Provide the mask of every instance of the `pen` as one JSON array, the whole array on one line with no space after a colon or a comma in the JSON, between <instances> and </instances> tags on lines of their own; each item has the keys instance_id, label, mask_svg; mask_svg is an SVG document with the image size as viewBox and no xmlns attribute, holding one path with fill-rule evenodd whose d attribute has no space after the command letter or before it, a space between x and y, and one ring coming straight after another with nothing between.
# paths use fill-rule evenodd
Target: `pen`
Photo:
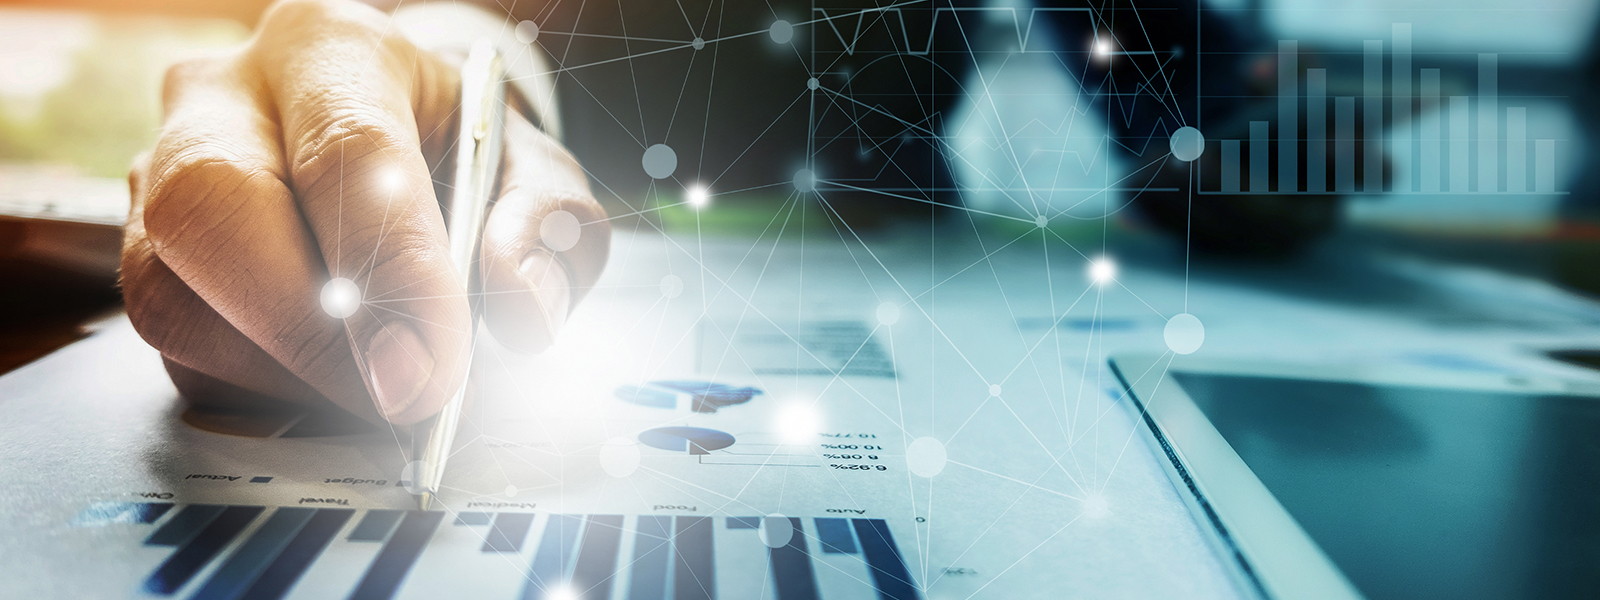
<instances>
[{"instance_id":1,"label":"pen","mask_svg":"<svg viewBox=\"0 0 1600 600\"><path fill-rule=\"evenodd\" d=\"M504 131L505 107L504 67L494 46L486 40L479 40L471 49L461 71L461 124L458 136L452 189L445 211L451 263L466 279L471 318L466 365L470 373L473 348L482 311L482 296L471 292L481 289L481 279L477 265L482 230L497 177ZM420 509L427 510L436 502L444 471L454 440L467 388L465 379L437 415L417 424L412 434L412 493L417 495Z\"/></svg>"}]
</instances>

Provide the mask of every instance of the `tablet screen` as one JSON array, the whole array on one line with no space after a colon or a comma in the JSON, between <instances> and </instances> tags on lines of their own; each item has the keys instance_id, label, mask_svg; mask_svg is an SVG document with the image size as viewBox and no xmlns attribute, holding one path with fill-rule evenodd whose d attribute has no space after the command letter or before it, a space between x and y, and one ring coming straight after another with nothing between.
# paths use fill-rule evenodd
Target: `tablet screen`
<instances>
[{"instance_id":1,"label":"tablet screen","mask_svg":"<svg viewBox=\"0 0 1600 600\"><path fill-rule=\"evenodd\" d=\"M1371 598L1600 598L1600 399L1177 372L1174 377L1266 487L1363 593Z\"/></svg>"}]
</instances>

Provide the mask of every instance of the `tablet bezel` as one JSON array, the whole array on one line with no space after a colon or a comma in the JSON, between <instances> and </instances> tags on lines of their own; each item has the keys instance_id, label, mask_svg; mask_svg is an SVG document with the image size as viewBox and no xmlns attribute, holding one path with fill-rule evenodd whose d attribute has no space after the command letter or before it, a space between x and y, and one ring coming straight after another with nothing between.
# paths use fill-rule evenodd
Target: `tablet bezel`
<instances>
[{"instance_id":1,"label":"tablet bezel","mask_svg":"<svg viewBox=\"0 0 1600 600\"><path fill-rule=\"evenodd\" d=\"M1177 489L1242 588L1264 598L1360 599L1363 595L1269 491L1182 388L1166 376L1174 369L1186 372L1474 390L1551 394L1579 393L1572 382L1555 378L1452 371L1410 365L1380 364L1334 366L1277 363L1180 356L1169 352L1162 355L1129 355L1112 357L1109 364L1132 401L1127 405L1143 423L1144 436Z\"/></svg>"}]
</instances>

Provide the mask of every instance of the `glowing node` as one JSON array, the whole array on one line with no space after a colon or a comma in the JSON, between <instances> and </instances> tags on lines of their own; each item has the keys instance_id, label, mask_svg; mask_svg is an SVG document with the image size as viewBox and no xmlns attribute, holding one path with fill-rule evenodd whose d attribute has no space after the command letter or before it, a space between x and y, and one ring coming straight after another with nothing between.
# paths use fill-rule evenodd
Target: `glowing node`
<instances>
[{"instance_id":1,"label":"glowing node","mask_svg":"<svg viewBox=\"0 0 1600 600\"><path fill-rule=\"evenodd\" d=\"M669 147L663 144L655 144L646 149L642 159L642 165L647 174L655 179L665 179L671 177L677 167L677 158L675 152Z\"/></svg>"},{"instance_id":2,"label":"glowing node","mask_svg":"<svg viewBox=\"0 0 1600 600\"><path fill-rule=\"evenodd\" d=\"M395 193L403 190L405 183L405 176L402 170L397 167L389 167L383 171L381 176L384 189L390 193Z\"/></svg>"},{"instance_id":3,"label":"glowing node","mask_svg":"<svg viewBox=\"0 0 1600 600\"><path fill-rule=\"evenodd\" d=\"M1109 57L1112 51L1112 48L1109 40L1103 39L1099 39L1094 42L1093 49L1094 53L1102 57Z\"/></svg>"},{"instance_id":4,"label":"glowing node","mask_svg":"<svg viewBox=\"0 0 1600 600\"><path fill-rule=\"evenodd\" d=\"M1116 264L1108 257L1101 257L1091 261L1088 271L1089 278L1094 283L1102 285L1114 280L1117 270Z\"/></svg>"},{"instance_id":5,"label":"glowing node","mask_svg":"<svg viewBox=\"0 0 1600 600\"><path fill-rule=\"evenodd\" d=\"M758 535L762 542L770 548L780 548L786 546L794 535L794 527L789 518L777 513L773 513L763 517L758 531Z\"/></svg>"},{"instance_id":6,"label":"glowing node","mask_svg":"<svg viewBox=\"0 0 1600 600\"><path fill-rule=\"evenodd\" d=\"M706 43L701 37L697 37L692 40L691 45L694 50L701 50L705 48Z\"/></svg>"},{"instance_id":7,"label":"glowing node","mask_svg":"<svg viewBox=\"0 0 1600 600\"><path fill-rule=\"evenodd\" d=\"M801 169L795 172L793 180L796 190L803 194L815 191L817 182L815 173L809 169Z\"/></svg>"},{"instance_id":8,"label":"glowing node","mask_svg":"<svg viewBox=\"0 0 1600 600\"><path fill-rule=\"evenodd\" d=\"M513 485L507 485L504 491L505 496L508 498L512 498L516 496L518 492L517 486Z\"/></svg>"},{"instance_id":9,"label":"glowing node","mask_svg":"<svg viewBox=\"0 0 1600 600\"><path fill-rule=\"evenodd\" d=\"M337 319L345 319L356 313L362 301L360 288L348 278L333 278L323 286L320 295L321 306L326 313Z\"/></svg>"},{"instance_id":10,"label":"glowing node","mask_svg":"<svg viewBox=\"0 0 1600 600\"><path fill-rule=\"evenodd\" d=\"M599 460L602 468L607 474L617 478L624 478L629 476L638 468L641 457L641 453L637 443L630 439L622 437L614 437L604 443L600 448Z\"/></svg>"},{"instance_id":11,"label":"glowing node","mask_svg":"<svg viewBox=\"0 0 1600 600\"><path fill-rule=\"evenodd\" d=\"M540 234L542 243L551 250L557 252L562 252L570 249L576 245L581 235L581 226L576 216L569 212L561 210L557 210L546 215L540 223Z\"/></svg>"},{"instance_id":12,"label":"glowing node","mask_svg":"<svg viewBox=\"0 0 1600 600\"><path fill-rule=\"evenodd\" d=\"M1094 492L1087 495L1083 501L1084 516L1096 519L1105 517L1111 514L1108 499L1101 493Z\"/></svg>"},{"instance_id":13,"label":"glowing node","mask_svg":"<svg viewBox=\"0 0 1600 600\"><path fill-rule=\"evenodd\" d=\"M1002 392L1002 386L998 384L991 384L988 388L989 395L992 397L997 397L1001 396Z\"/></svg>"},{"instance_id":14,"label":"glowing node","mask_svg":"<svg viewBox=\"0 0 1600 600\"><path fill-rule=\"evenodd\" d=\"M516 25L514 31L515 38L521 43L527 44L531 44L535 42L539 34L539 26L535 22L528 20L523 20Z\"/></svg>"},{"instance_id":15,"label":"glowing node","mask_svg":"<svg viewBox=\"0 0 1600 600\"><path fill-rule=\"evenodd\" d=\"M1044 215L1040 215L1035 218L1034 222L1037 228L1044 228L1048 226L1049 221L1049 217Z\"/></svg>"},{"instance_id":16,"label":"glowing node","mask_svg":"<svg viewBox=\"0 0 1600 600\"><path fill-rule=\"evenodd\" d=\"M1197 128L1186 126L1178 129L1170 138L1170 147L1172 155L1179 161L1190 162L1200 157L1204 150L1205 137Z\"/></svg>"},{"instance_id":17,"label":"glowing node","mask_svg":"<svg viewBox=\"0 0 1600 600\"><path fill-rule=\"evenodd\" d=\"M686 196L687 202L692 206L698 208L704 206L709 202L710 196L709 190L702 186L696 185L688 188Z\"/></svg>"},{"instance_id":18,"label":"glowing node","mask_svg":"<svg viewBox=\"0 0 1600 600\"><path fill-rule=\"evenodd\" d=\"M411 461L402 469L401 479L404 488L412 495L422 495L426 490L421 484L419 480L419 475L423 469L421 461Z\"/></svg>"},{"instance_id":19,"label":"glowing node","mask_svg":"<svg viewBox=\"0 0 1600 600\"><path fill-rule=\"evenodd\" d=\"M880 324L887 326L892 325L897 322L900 316L900 311L899 306L891 302L883 302L876 308L876 317Z\"/></svg>"},{"instance_id":20,"label":"glowing node","mask_svg":"<svg viewBox=\"0 0 1600 600\"><path fill-rule=\"evenodd\" d=\"M929 437L919 437L907 446L906 460L908 469L915 475L926 478L930 478L939 474L946 466L948 458L945 446L936 439Z\"/></svg>"},{"instance_id":21,"label":"glowing node","mask_svg":"<svg viewBox=\"0 0 1600 600\"><path fill-rule=\"evenodd\" d=\"M545 595L546 600L581 600L581 596L574 590L569 587L548 589Z\"/></svg>"},{"instance_id":22,"label":"glowing node","mask_svg":"<svg viewBox=\"0 0 1600 600\"><path fill-rule=\"evenodd\" d=\"M807 80L807 85L808 89L812 90L816 90L820 87L820 83L818 79L814 77L812 77Z\"/></svg>"},{"instance_id":23,"label":"glowing node","mask_svg":"<svg viewBox=\"0 0 1600 600\"><path fill-rule=\"evenodd\" d=\"M811 403L804 401L794 401L779 411L775 425L784 444L803 444L811 442L819 429L819 418Z\"/></svg>"},{"instance_id":24,"label":"glowing node","mask_svg":"<svg viewBox=\"0 0 1600 600\"><path fill-rule=\"evenodd\" d=\"M1196 317L1187 313L1181 313L1168 320L1163 332L1164 339L1168 347L1175 353L1185 355L1193 353L1200 348L1204 341L1205 331L1202 322Z\"/></svg>"},{"instance_id":25,"label":"glowing node","mask_svg":"<svg viewBox=\"0 0 1600 600\"><path fill-rule=\"evenodd\" d=\"M787 21L783 20L777 20L771 26L769 30L769 34L773 42L780 44L785 44L790 42L793 37L793 25Z\"/></svg>"},{"instance_id":26,"label":"glowing node","mask_svg":"<svg viewBox=\"0 0 1600 600\"><path fill-rule=\"evenodd\" d=\"M677 275L670 274L663 277L660 282L660 291L663 296L668 299L672 299L678 297L683 292L684 286L683 280Z\"/></svg>"}]
</instances>

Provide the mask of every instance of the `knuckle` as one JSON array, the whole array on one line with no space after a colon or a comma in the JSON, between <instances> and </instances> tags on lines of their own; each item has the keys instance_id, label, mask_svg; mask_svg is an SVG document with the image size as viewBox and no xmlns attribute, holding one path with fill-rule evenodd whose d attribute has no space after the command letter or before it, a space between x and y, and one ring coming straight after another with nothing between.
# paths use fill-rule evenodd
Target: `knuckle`
<instances>
[{"instance_id":1,"label":"knuckle","mask_svg":"<svg viewBox=\"0 0 1600 600\"><path fill-rule=\"evenodd\" d=\"M196 83L214 75L221 59L217 57L200 57L180 61L168 66L164 73L162 81L162 105L169 116L187 91L192 89Z\"/></svg>"},{"instance_id":2,"label":"knuckle","mask_svg":"<svg viewBox=\"0 0 1600 600\"><path fill-rule=\"evenodd\" d=\"M184 87L184 84L193 79L199 71L203 69L208 59L190 59L174 63L166 68L163 77L163 88L169 96Z\"/></svg>"},{"instance_id":3,"label":"knuckle","mask_svg":"<svg viewBox=\"0 0 1600 600\"><path fill-rule=\"evenodd\" d=\"M290 150L290 173L301 193L313 193L327 185L330 177L374 168L369 159L380 157L386 149L405 148L405 138L380 117L380 110L367 101L352 99L347 102L334 102L324 104L307 117L306 127L300 128L304 133Z\"/></svg>"},{"instance_id":4,"label":"knuckle","mask_svg":"<svg viewBox=\"0 0 1600 600\"><path fill-rule=\"evenodd\" d=\"M190 229L196 221L195 214L210 202L249 192L259 174L243 167L235 154L219 144L208 142L196 142L166 156L155 165L144 207L144 225L153 243L157 245L192 233Z\"/></svg>"}]
</instances>

